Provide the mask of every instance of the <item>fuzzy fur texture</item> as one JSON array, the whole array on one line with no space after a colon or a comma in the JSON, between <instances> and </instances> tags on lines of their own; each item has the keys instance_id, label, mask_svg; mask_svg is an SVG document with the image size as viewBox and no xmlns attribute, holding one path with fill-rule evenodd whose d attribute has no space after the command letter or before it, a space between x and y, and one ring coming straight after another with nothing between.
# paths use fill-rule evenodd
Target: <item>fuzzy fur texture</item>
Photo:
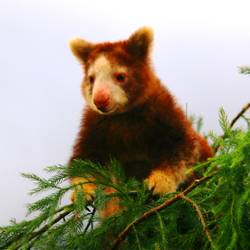
<instances>
[{"instance_id":1,"label":"fuzzy fur texture","mask_svg":"<svg viewBox=\"0 0 250 250\"><path fill-rule=\"evenodd\" d=\"M104 164L108 163L111 157L116 158L123 166L127 177L134 177L146 181L155 194L162 194L175 191L178 185L187 179L186 169L196 163L205 160L212 155L211 149L204 138L195 132L182 109L178 106L173 96L161 83L153 71L150 58L153 36L152 30L148 28L141 28L130 36L128 40L111 43L111 42L95 44L79 39L72 40L70 44L73 53L83 65L85 76L82 83L82 91L88 104L83 115L80 128L70 161L78 158L87 159ZM109 63L110 68L107 74L111 77L98 78L98 72L90 72L89 70L101 56L105 57ZM91 103L95 98L104 99L100 89L103 85L105 92L105 112L98 112ZM113 98L111 85L117 85L126 95L127 101L121 103ZM125 76L119 83L113 76L119 73L119 68L123 69ZM103 213L107 216L117 210L108 205L107 210L112 212ZM84 191L91 193L95 187L89 185ZM75 178L71 181L78 184L81 178ZM102 86L93 93L93 90L97 85Z\"/></svg>"}]
</instances>

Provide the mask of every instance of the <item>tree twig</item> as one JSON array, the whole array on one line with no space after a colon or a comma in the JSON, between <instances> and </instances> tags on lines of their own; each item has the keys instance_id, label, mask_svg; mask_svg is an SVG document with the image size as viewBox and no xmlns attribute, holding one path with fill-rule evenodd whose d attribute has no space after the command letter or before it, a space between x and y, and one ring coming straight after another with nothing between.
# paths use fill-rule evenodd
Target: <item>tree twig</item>
<instances>
[{"instance_id":1,"label":"tree twig","mask_svg":"<svg viewBox=\"0 0 250 250\"><path fill-rule=\"evenodd\" d=\"M50 228L61 220L63 219L73 211L72 209L67 209L67 210L59 215L51 222L45 225L41 228L38 230L34 232L28 237L28 241L33 241L34 243L35 239L36 238L37 238L45 232L49 230ZM16 250L20 248L21 246L21 244L18 244L17 246L12 249L15 250ZM62 210L61 208L60 210Z\"/></svg>"},{"instance_id":2,"label":"tree twig","mask_svg":"<svg viewBox=\"0 0 250 250\"><path fill-rule=\"evenodd\" d=\"M206 225L204 217L198 205L191 199L183 195L182 199L191 204L191 205L194 209L197 214L198 217L200 222L201 222L203 229L204 232L207 237L209 242L210 242L211 247L213 248L213 243L212 238L208 229L207 225Z\"/></svg>"},{"instance_id":3,"label":"tree twig","mask_svg":"<svg viewBox=\"0 0 250 250\"><path fill-rule=\"evenodd\" d=\"M140 217L136 219L126 226L124 230L119 234L113 243L110 249L111 250L113 250L117 248L120 244L126 237L131 230L132 230L134 226L140 223L149 217L160 211L165 208L171 205L182 198L184 196L189 193L195 188L208 180L218 172L215 172L211 174L211 175L203 177L200 179L195 180L194 182L183 191L182 192L177 194L173 197L165 201L161 204L147 211Z\"/></svg>"},{"instance_id":4,"label":"tree twig","mask_svg":"<svg viewBox=\"0 0 250 250\"><path fill-rule=\"evenodd\" d=\"M37 237L38 236L39 236L45 232L50 228L61 220L63 219L73 211L74 210L66 210L66 211L62 213L51 222L52 223L47 224L39 230L34 232L29 238L29 240L33 240L32 239Z\"/></svg>"},{"instance_id":5,"label":"tree twig","mask_svg":"<svg viewBox=\"0 0 250 250\"><path fill-rule=\"evenodd\" d=\"M24 235L24 233L22 233L18 234L18 235L7 242L6 243L5 245L1 246L4 250L5 249L10 246L14 243L20 240ZM63 210L70 209L72 206L72 204L68 204L70 205L66 205L60 208L56 211L55 210L55 214L57 214L63 211ZM17 246L19 247L14 248L12 249L17 249L21 246ZM39 230L40 231L42 228ZM31 237L33 234L30 236Z\"/></svg>"},{"instance_id":6,"label":"tree twig","mask_svg":"<svg viewBox=\"0 0 250 250\"><path fill-rule=\"evenodd\" d=\"M250 103L249 103L245 105L242 109L235 117L231 122L230 125L231 129L237 121L241 116L243 116L244 113L249 109L250 109Z\"/></svg>"},{"instance_id":7,"label":"tree twig","mask_svg":"<svg viewBox=\"0 0 250 250\"><path fill-rule=\"evenodd\" d=\"M91 213L91 215L88 221L88 223L85 228L83 234L83 235L87 232L89 228L93 223L93 218L96 212L96 208L94 206L93 209Z\"/></svg>"},{"instance_id":8,"label":"tree twig","mask_svg":"<svg viewBox=\"0 0 250 250\"><path fill-rule=\"evenodd\" d=\"M249 108L250 110L250 103L247 103L241 110L233 119L230 124L230 128L232 128L235 124L244 114ZM220 145L217 145L214 150L214 154L216 154L216 152L220 149ZM225 137L225 134L224 134L220 137L223 138Z\"/></svg>"}]
</instances>

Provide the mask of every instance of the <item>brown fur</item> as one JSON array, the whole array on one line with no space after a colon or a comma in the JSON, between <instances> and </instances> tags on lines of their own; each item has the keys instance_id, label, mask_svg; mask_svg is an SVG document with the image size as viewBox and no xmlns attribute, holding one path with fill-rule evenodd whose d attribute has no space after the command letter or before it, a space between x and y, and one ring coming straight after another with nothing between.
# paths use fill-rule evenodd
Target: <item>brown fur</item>
<instances>
[{"instance_id":1,"label":"brown fur","mask_svg":"<svg viewBox=\"0 0 250 250\"><path fill-rule=\"evenodd\" d=\"M146 29L142 29L130 36L129 40L114 43L90 44L88 49L84 49L84 55L77 53L73 46L72 50L82 61L84 68L86 74L89 67L100 54L104 54L113 64L125 65L128 69L129 80L122 87L128 96L129 102L121 113L106 115L99 114L87 107L82 118L80 131L77 138L70 161L78 158L87 159L104 164L108 163L111 156L121 162L127 177L136 177L137 179L146 180L150 189L153 189L155 194L162 194L175 191L178 185L187 178L186 169L197 162L205 160L212 155L211 149L204 138L194 131L181 108L177 105L175 99L167 89L163 87L159 80L153 72L149 56L152 41L152 32ZM117 201L114 201L114 208L109 204L104 215L117 211ZM83 89L87 84L85 78L83 81Z\"/></svg>"}]
</instances>

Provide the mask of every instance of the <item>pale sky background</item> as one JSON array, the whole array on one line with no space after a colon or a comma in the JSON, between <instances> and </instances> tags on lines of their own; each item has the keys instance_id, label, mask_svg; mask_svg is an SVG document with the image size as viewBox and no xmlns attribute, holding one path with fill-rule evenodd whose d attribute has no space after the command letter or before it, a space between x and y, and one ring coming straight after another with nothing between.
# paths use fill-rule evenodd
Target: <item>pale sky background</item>
<instances>
[{"instance_id":1,"label":"pale sky background","mask_svg":"<svg viewBox=\"0 0 250 250\"><path fill-rule=\"evenodd\" d=\"M23 219L25 215L25 204L35 199L27 194L33 185L20 176L20 172L32 172L38 174L44 174L42 170L45 166L66 163L70 156L73 143L78 129L81 113L84 103L80 94L81 68L71 53L67 44L69 39L77 36L96 42L126 38L139 27L147 25L151 26L155 32L153 59L155 69L161 79L176 97L181 105L188 103L188 111L204 118L204 130L220 131L218 127L218 108L223 106L231 118L250 100L250 77L238 73L238 65L250 65L250 1L235 0L219 1L185 0L181 1L155 0L128 0L124 1L98 0L0 0L0 166L1 170L0 193L0 225L7 224L10 218Z\"/></svg>"}]
</instances>

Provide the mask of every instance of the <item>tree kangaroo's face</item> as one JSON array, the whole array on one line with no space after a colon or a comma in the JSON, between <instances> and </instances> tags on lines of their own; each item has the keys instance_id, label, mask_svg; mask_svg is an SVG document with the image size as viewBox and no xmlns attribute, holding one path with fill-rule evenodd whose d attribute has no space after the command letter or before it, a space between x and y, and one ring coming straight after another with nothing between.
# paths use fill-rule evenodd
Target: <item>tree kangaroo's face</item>
<instances>
[{"instance_id":1,"label":"tree kangaroo's face","mask_svg":"<svg viewBox=\"0 0 250 250\"><path fill-rule=\"evenodd\" d=\"M99 55L88 68L86 74L82 87L85 98L90 107L97 112L103 114L107 114L121 112L125 109L128 102L129 98L124 88L128 81L129 81L128 70L126 66L120 66L117 64L112 64L108 57L103 54Z\"/></svg>"},{"instance_id":2,"label":"tree kangaroo's face","mask_svg":"<svg viewBox=\"0 0 250 250\"><path fill-rule=\"evenodd\" d=\"M81 39L72 39L70 45L73 53L84 66L85 77L82 83L82 91L88 105L95 111L101 114L106 115L120 113L124 112L133 106L135 106L136 101L142 96L146 87L146 72L145 68L148 64L148 57L150 46L152 42L152 33L150 29L146 28L142 28L133 34L128 40L111 43L109 42L105 43L93 44Z\"/></svg>"}]
</instances>

